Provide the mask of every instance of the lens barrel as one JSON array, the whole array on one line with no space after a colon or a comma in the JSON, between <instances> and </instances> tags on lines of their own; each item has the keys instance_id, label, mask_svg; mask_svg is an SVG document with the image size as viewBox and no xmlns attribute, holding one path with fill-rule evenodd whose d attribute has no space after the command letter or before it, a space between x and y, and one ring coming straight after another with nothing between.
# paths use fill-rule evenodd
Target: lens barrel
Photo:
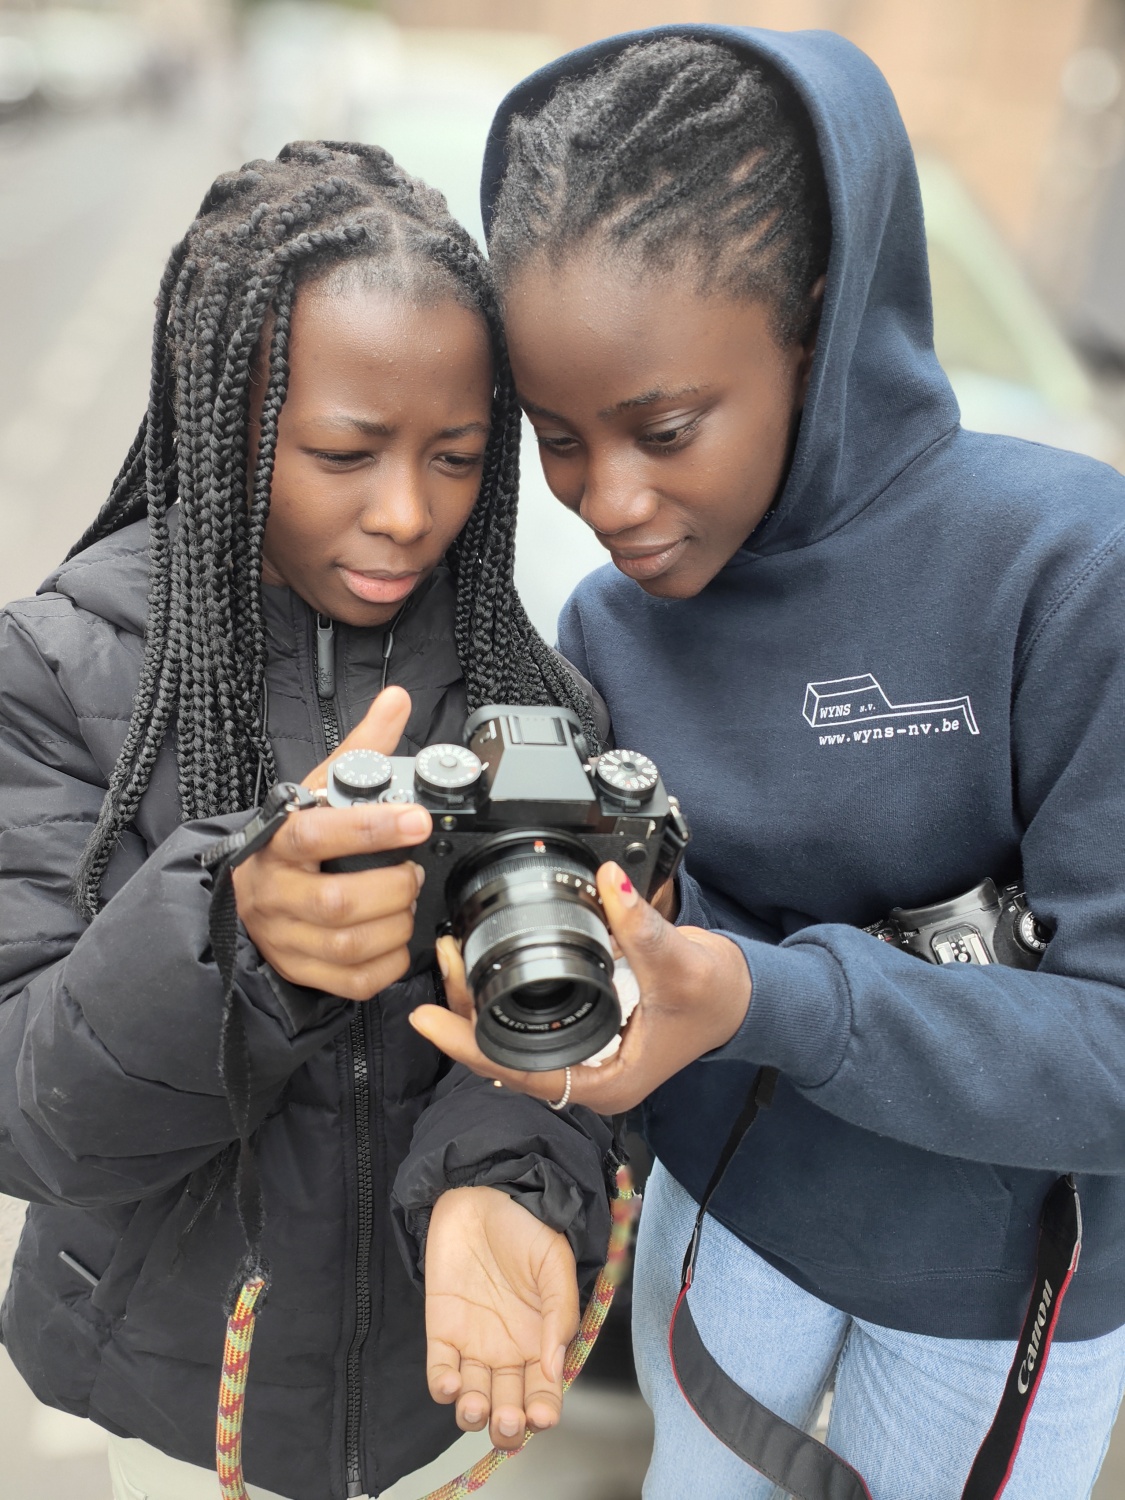
<instances>
[{"instance_id":1,"label":"lens barrel","mask_svg":"<svg viewBox=\"0 0 1125 1500\"><path fill-rule=\"evenodd\" d=\"M595 886L596 860L579 840L559 831L508 831L485 841L453 871L447 886L453 929L462 944L467 977L478 1011L476 1038L485 1056L504 1066L535 1071L554 1069L585 1060L603 1047L621 1028L621 1012L612 980L613 962L610 939Z\"/></svg>"}]
</instances>

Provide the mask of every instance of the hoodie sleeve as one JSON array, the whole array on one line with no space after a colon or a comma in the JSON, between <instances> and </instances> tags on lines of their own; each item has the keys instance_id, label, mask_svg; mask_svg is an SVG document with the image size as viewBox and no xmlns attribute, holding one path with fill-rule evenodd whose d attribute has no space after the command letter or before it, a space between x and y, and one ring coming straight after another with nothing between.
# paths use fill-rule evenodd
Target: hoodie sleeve
<instances>
[{"instance_id":1,"label":"hoodie sleeve","mask_svg":"<svg viewBox=\"0 0 1125 1500\"><path fill-rule=\"evenodd\" d=\"M113 864L115 894L88 926L77 916L70 896L74 871L100 808L106 787L66 695L27 625L10 611L0 615L0 1047L0 1191L35 1201L84 1205L134 1201L181 1179L215 1155L235 1134L218 1073L221 989L206 935L211 881L196 859L202 848L246 820L247 814L183 825L150 854L135 830L124 834ZM250 1040L256 1113L264 1115L298 1066L348 1020L349 1003L296 990L272 972L243 934L237 959L236 992Z\"/></svg>"},{"instance_id":2,"label":"hoodie sleeve","mask_svg":"<svg viewBox=\"0 0 1125 1500\"><path fill-rule=\"evenodd\" d=\"M610 1192L617 1160L613 1153L610 1123L582 1106L554 1112L541 1101L491 1084L458 1065L448 1074L416 1126L410 1152L398 1170L392 1193L392 1211L399 1243L411 1275L422 1287L426 1237L433 1203L447 1189L466 1186L490 1186L503 1191L554 1230L566 1234L577 1262L579 1286L589 1286L604 1262L610 1230Z\"/></svg>"},{"instance_id":3,"label":"hoodie sleeve","mask_svg":"<svg viewBox=\"0 0 1125 1500\"><path fill-rule=\"evenodd\" d=\"M1054 933L1038 972L995 966L935 967L843 924L810 926L775 946L727 933L746 956L752 982L751 1004L742 1027L729 1044L709 1056L776 1066L815 1104L856 1125L931 1151L1012 1167L1111 1174L1125 1173L1125 767L1122 752L1125 703L1125 537L1119 535L1089 562L1078 582L1045 614L1018 661L1012 723L1023 868L1030 905Z\"/></svg>"}]
</instances>

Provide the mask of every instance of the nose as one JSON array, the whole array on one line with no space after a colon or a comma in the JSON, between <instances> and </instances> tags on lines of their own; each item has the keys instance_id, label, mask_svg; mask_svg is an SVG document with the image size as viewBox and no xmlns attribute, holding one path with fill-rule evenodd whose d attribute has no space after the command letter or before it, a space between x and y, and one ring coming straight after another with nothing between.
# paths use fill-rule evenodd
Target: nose
<instances>
[{"instance_id":1,"label":"nose","mask_svg":"<svg viewBox=\"0 0 1125 1500\"><path fill-rule=\"evenodd\" d=\"M578 514L600 537L611 537L634 529L650 521L657 511L659 503L655 493L627 460L591 453L587 462Z\"/></svg>"},{"instance_id":2,"label":"nose","mask_svg":"<svg viewBox=\"0 0 1125 1500\"><path fill-rule=\"evenodd\" d=\"M423 469L410 463L394 464L383 463L373 476L359 519L360 529L367 534L386 537L397 546L408 547L421 541L433 529L433 518Z\"/></svg>"}]
</instances>

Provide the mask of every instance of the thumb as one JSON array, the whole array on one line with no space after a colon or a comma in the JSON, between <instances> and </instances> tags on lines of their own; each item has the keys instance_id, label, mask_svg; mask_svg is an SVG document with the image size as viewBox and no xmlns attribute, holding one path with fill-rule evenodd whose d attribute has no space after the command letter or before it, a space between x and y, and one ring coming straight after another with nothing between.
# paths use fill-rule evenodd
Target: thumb
<instances>
[{"instance_id":1,"label":"thumb","mask_svg":"<svg viewBox=\"0 0 1125 1500\"><path fill-rule=\"evenodd\" d=\"M392 686L384 690L375 698L364 717L334 752L309 775L304 784L311 790L326 787L328 779L328 769L332 761L346 752L359 749L374 750L392 756L400 741L411 712L410 695L402 687Z\"/></svg>"},{"instance_id":2,"label":"thumb","mask_svg":"<svg viewBox=\"0 0 1125 1500\"><path fill-rule=\"evenodd\" d=\"M626 874L617 864L611 862L601 866L597 875L598 889L611 931L636 976L643 995L660 976L660 969L668 960L669 937L676 931L656 910L643 899Z\"/></svg>"}]
</instances>

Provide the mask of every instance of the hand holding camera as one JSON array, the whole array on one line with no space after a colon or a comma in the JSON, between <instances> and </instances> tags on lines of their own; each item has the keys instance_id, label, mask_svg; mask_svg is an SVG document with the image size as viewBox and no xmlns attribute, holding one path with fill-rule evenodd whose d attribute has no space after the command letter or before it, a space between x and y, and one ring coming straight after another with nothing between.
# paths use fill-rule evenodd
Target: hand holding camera
<instances>
[{"instance_id":1,"label":"hand holding camera","mask_svg":"<svg viewBox=\"0 0 1125 1500\"><path fill-rule=\"evenodd\" d=\"M423 880L421 867L398 852L398 863L353 874L322 873L322 862L390 850L403 851L426 840L432 827L429 813L417 805L360 803L350 808L316 807L288 819L272 841L232 871L239 917L259 952L282 977L293 983L355 1000L367 1000L409 970L414 905ZM410 712L410 696L400 688L389 688L378 696L365 717L337 752L393 750L398 745ZM304 786L315 791L327 786L330 761L325 761L307 777Z\"/></svg>"},{"instance_id":2,"label":"hand holding camera","mask_svg":"<svg viewBox=\"0 0 1125 1500\"><path fill-rule=\"evenodd\" d=\"M695 927L674 927L643 899L624 871L612 862L600 868L596 881L612 936L634 972L641 998L623 1032L620 1048L601 1064L571 1067L569 1100L608 1115L628 1111L690 1062L730 1041L742 1023L750 1002L750 977L742 952L728 939ZM466 984L464 963L454 940L443 937L438 950L451 1012L437 1006L422 1006L411 1013L411 1021L421 1033L457 1061L512 1088L548 1101L561 1097L567 1082L564 1072L519 1071L496 1066L477 1043L479 1017L474 1031L474 1006Z\"/></svg>"}]
</instances>

